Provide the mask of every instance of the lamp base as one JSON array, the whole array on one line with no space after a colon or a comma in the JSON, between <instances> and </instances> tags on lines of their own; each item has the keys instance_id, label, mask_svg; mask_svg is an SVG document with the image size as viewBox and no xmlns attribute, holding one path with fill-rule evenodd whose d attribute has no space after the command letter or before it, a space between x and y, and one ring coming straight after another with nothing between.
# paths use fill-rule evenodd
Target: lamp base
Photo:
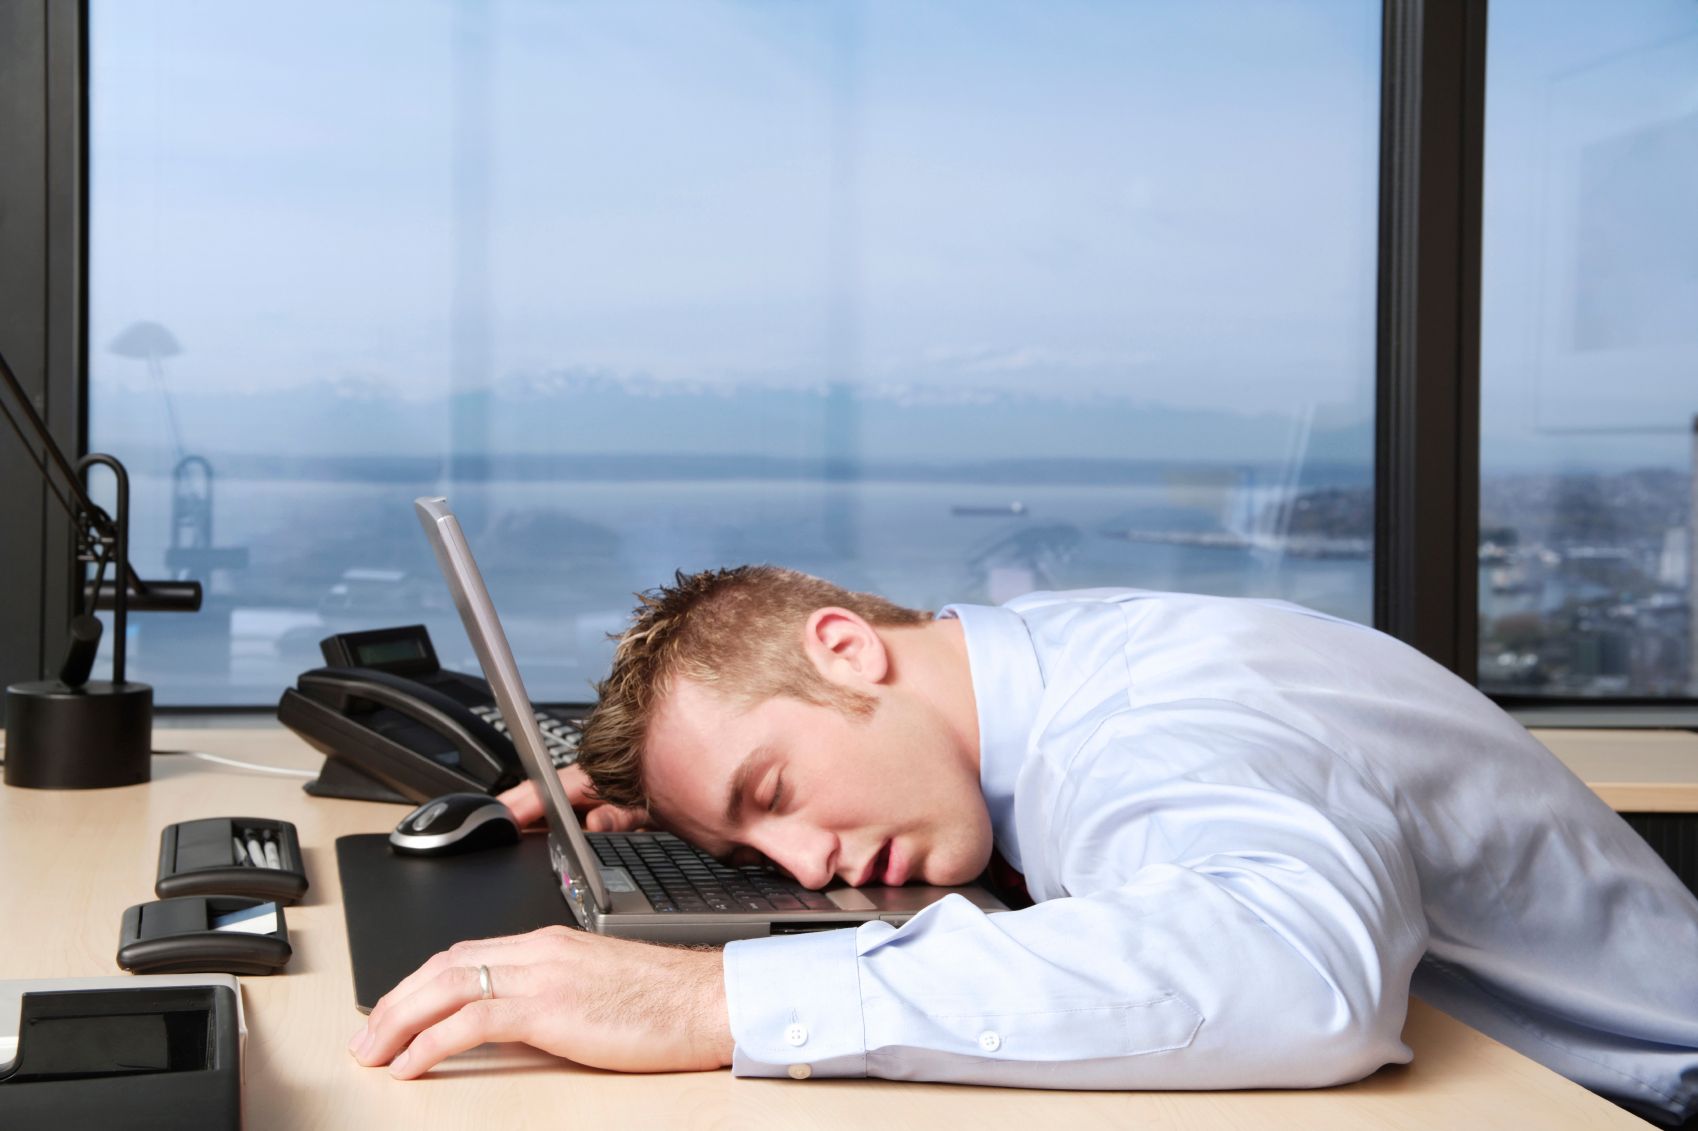
<instances>
[{"instance_id":1,"label":"lamp base","mask_svg":"<svg viewBox=\"0 0 1698 1131\"><path fill-rule=\"evenodd\" d=\"M6 689L5 785L41 789L87 789L117 787L148 782L151 776L152 687L144 683L93 681L74 691L58 680L14 684Z\"/></svg>"}]
</instances>

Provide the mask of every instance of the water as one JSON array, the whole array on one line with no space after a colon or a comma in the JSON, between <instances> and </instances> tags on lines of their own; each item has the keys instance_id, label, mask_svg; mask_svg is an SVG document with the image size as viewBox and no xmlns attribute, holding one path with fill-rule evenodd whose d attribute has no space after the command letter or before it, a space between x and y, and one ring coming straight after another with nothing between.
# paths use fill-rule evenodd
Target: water
<instances>
[{"instance_id":1,"label":"water","mask_svg":"<svg viewBox=\"0 0 1698 1131\"><path fill-rule=\"evenodd\" d=\"M1272 595L1366 622L1371 617L1372 567L1368 558L1318 559L1282 555L1272 549L1128 541L1125 531L1227 532L1276 544L1273 516L1292 491L1226 479L1111 486L885 482L745 481L394 483L221 479L215 488L213 544L247 549L249 566L212 576L207 609L192 617L137 615L131 637L131 671L154 686L160 704L271 704L301 669L318 664L317 640L330 632L424 622L446 666L476 669L414 516L410 501L421 494L446 493L460 514L536 699L585 700L612 652L604 636L625 624L634 591L670 580L673 571L764 561L785 564L927 609L953 601L996 602L1033 589L1124 585L1230 595ZM136 475L133 557L144 576L163 576L170 530L168 480Z\"/></svg>"}]
</instances>

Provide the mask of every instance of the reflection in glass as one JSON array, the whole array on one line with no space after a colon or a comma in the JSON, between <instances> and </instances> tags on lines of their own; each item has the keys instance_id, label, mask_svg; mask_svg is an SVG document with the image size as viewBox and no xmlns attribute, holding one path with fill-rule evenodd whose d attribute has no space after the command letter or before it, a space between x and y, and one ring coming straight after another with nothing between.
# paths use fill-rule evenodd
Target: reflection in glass
<instances>
[{"instance_id":1,"label":"reflection in glass","mask_svg":"<svg viewBox=\"0 0 1698 1131\"><path fill-rule=\"evenodd\" d=\"M1698 8L1681 0L1636 0L1613 4L1495 0L1490 9L1483 269L1480 602L1480 685L1492 692L1533 695L1662 697L1698 694L1693 661L1698 621L1692 598L1695 478L1698 468L1698 158Z\"/></svg>"}]
</instances>

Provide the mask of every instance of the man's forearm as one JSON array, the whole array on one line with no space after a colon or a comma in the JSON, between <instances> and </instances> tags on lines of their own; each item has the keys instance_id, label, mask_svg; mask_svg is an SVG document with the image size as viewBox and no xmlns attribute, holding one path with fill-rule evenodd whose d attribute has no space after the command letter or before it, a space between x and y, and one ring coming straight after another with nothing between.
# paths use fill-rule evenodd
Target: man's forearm
<instances>
[{"instance_id":1,"label":"man's forearm","mask_svg":"<svg viewBox=\"0 0 1698 1131\"><path fill-rule=\"evenodd\" d=\"M689 1062L678 1067L710 1069L731 1065L734 1045L729 1023L720 949L705 947L677 947L653 945L653 975L626 983L603 984L599 998L589 1009L610 1024L625 1022L646 1026L679 1027L689 1050Z\"/></svg>"}]
</instances>

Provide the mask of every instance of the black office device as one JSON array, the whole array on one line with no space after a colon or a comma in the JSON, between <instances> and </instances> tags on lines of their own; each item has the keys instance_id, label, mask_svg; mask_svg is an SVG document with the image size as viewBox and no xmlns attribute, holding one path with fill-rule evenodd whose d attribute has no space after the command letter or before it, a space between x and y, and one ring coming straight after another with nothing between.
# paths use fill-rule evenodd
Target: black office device
<instances>
[{"instance_id":1,"label":"black office device","mask_svg":"<svg viewBox=\"0 0 1698 1131\"><path fill-rule=\"evenodd\" d=\"M303 673L278 702L278 718L328 758L318 779L304 786L311 795L418 803L443 794L472 791L495 794L524 780L524 773L486 681L441 668L424 625L414 625L335 635L320 642L328 666ZM549 712L535 712L557 766L569 763L574 755L576 728L572 720Z\"/></svg>"},{"instance_id":2,"label":"black office device","mask_svg":"<svg viewBox=\"0 0 1698 1131\"><path fill-rule=\"evenodd\" d=\"M260 818L238 817L201 819L169 825L162 830L155 894L163 898L197 895L232 895L268 899L284 904L294 903L307 889L308 883L296 830L291 822Z\"/></svg>"},{"instance_id":3,"label":"black office device","mask_svg":"<svg viewBox=\"0 0 1698 1131\"><path fill-rule=\"evenodd\" d=\"M123 1128L135 1131L174 1131L179 1128L235 1129L241 1126L240 1052L235 991L225 986L185 986L24 993L21 1000L17 1054L10 1064L0 1064L0 1128Z\"/></svg>"},{"instance_id":4,"label":"black office device","mask_svg":"<svg viewBox=\"0 0 1698 1131\"><path fill-rule=\"evenodd\" d=\"M282 909L276 902L233 897L193 897L162 900L130 907L123 914L117 965L134 973L174 973L215 972L242 975L267 975L280 970L293 956Z\"/></svg>"}]
</instances>

